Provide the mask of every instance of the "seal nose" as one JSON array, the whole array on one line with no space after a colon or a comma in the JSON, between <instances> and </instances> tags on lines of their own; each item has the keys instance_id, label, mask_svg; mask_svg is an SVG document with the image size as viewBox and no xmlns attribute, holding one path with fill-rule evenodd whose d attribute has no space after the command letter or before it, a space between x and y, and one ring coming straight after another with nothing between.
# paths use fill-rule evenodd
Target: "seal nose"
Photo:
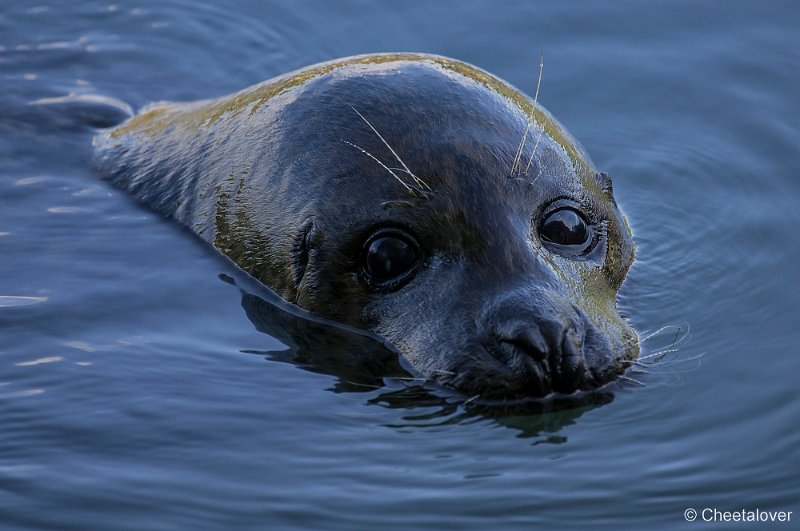
<instances>
[{"instance_id":1,"label":"seal nose","mask_svg":"<svg viewBox=\"0 0 800 531\"><path fill-rule=\"evenodd\" d=\"M586 370L586 365L583 350L583 343L574 329L567 329L561 339L561 343L558 356L551 358L551 372L553 380L553 389L558 392L567 393L571 393L577 390L584 381Z\"/></svg>"},{"instance_id":2,"label":"seal nose","mask_svg":"<svg viewBox=\"0 0 800 531\"><path fill-rule=\"evenodd\" d=\"M500 343L504 343L522 351L538 362L543 362L547 359L549 350L547 343L542 333L539 328L535 326L527 325L512 331L505 331L499 330L497 336Z\"/></svg>"},{"instance_id":3,"label":"seal nose","mask_svg":"<svg viewBox=\"0 0 800 531\"><path fill-rule=\"evenodd\" d=\"M501 326L497 331L496 338L501 351L507 354L506 362L513 367L518 364L510 361L520 353L529 358L530 362L526 362L528 377L536 381L531 382L533 388L537 388L540 394L547 394L549 390L568 394L577 390L583 382L586 369L583 353L583 346L577 331L558 322L549 320L537 323L528 323L505 330Z\"/></svg>"}]
</instances>

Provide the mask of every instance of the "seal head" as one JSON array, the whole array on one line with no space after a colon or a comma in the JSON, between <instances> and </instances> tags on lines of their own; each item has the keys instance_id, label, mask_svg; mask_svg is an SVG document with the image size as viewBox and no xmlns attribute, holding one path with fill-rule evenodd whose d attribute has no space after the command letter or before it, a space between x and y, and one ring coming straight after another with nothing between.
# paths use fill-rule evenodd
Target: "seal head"
<instances>
[{"instance_id":1,"label":"seal head","mask_svg":"<svg viewBox=\"0 0 800 531\"><path fill-rule=\"evenodd\" d=\"M597 171L583 149L548 112L508 84L475 67L438 56L407 54L360 56L311 67L216 100L151 107L118 128L101 134L97 139L103 167L112 180L154 208L188 226L287 301L313 313L382 335L418 373L472 396L487 398L535 396L593 389L617 377L638 354L637 336L616 308L616 294L634 257L630 228L614 200L610 177Z\"/></svg>"}]
</instances>

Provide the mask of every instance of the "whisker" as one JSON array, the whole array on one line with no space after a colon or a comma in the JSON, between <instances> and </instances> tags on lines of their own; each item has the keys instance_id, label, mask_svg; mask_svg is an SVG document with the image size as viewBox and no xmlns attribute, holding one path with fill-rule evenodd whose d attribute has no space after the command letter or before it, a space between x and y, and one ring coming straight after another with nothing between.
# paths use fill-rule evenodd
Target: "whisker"
<instances>
[{"instance_id":1,"label":"whisker","mask_svg":"<svg viewBox=\"0 0 800 531\"><path fill-rule=\"evenodd\" d=\"M353 110L371 129L391 152L404 169L405 172L412 177L416 184L429 190L432 190L425 182L414 174L407 166L391 146L377 130L356 108L351 106Z\"/></svg>"},{"instance_id":2,"label":"whisker","mask_svg":"<svg viewBox=\"0 0 800 531\"><path fill-rule=\"evenodd\" d=\"M637 342L642 344L660 334L666 330L672 329L676 329L676 334L668 348L674 348L678 343L682 343L688 336L689 329L688 325L679 326L677 325L666 325L645 336L639 337L632 337L626 340L622 343L622 347L626 347ZM680 333L685 330L686 332L683 337L679 338ZM643 359L641 356L639 359Z\"/></svg>"},{"instance_id":3,"label":"whisker","mask_svg":"<svg viewBox=\"0 0 800 531\"><path fill-rule=\"evenodd\" d=\"M538 98L543 69L543 52L540 58L539 72L536 91L535 92L534 102L529 111L525 130L520 143L517 149L510 173L513 176L516 171L518 176L524 174L520 171L521 167L521 161L524 148L530 129L534 111Z\"/></svg>"},{"instance_id":4,"label":"whisker","mask_svg":"<svg viewBox=\"0 0 800 531\"><path fill-rule=\"evenodd\" d=\"M463 404L465 406L474 401L480 398L480 397L479 393L478 395L475 395L464 401Z\"/></svg>"},{"instance_id":5,"label":"whisker","mask_svg":"<svg viewBox=\"0 0 800 531\"><path fill-rule=\"evenodd\" d=\"M539 127L537 131L536 140L530 157L523 173L523 176L527 174L529 170L533 160L535 156L536 151L542 135L543 127ZM535 178L538 179L539 175ZM535 122L535 117L534 120Z\"/></svg>"},{"instance_id":6,"label":"whisker","mask_svg":"<svg viewBox=\"0 0 800 531\"><path fill-rule=\"evenodd\" d=\"M675 348L666 349L644 356L640 356L638 360L643 360L647 359L661 357L662 359L664 355L675 352L677 352L681 349Z\"/></svg>"},{"instance_id":7,"label":"whisker","mask_svg":"<svg viewBox=\"0 0 800 531\"><path fill-rule=\"evenodd\" d=\"M678 337L681 331L681 327L676 330L675 336L671 345L672 346L673 346L677 343Z\"/></svg>"},{"instance_id":8,"label":"whisker","mask_svg":"<svg viewBox=\"0 0 800 531\"><path fill-rule=\"evenodd\" d=\"M405 173L413 176L413 174L402 168L392 167L389 168L395 171Z\"/></svg>"},{"instance_id":9,"label":"whisker","mask_svg":"<svg viewBox=\"0 0 800 531\"><path fill-rule=\"evenodd\" d=\"M678 333L679 334L682 329L682 326L672 325L665 325L655 331L640 339L641 343L648 340L666 330L671 329L677 329L676 337Z\"/></svg>"},{"instance_id":10,"label":"whisker","mask_svg":"<svg viewBox=\"0 0 800 531\"><path fill-rule=\"evenodd\" d=\"M416 189L411 187L392 170L376 157L363 148L353 143L343 139L340 139L345 143L359 150L364 154L368 156L376 162L382 167L386 170L412 194L416 194L418 193Z\"/></svg>"},{"instance_id":11,"label":"whisker","mask_svg":"<svg viewBox=\"0 0 800 531\"><path fill-rule=\"evenodd\" d=\"M537 133L536 139L531 155L523 173L523 174L527 174L530 167L535 156L536 150L541 139L543 128L543 126L538 128ZM534 100L534 108L536 107L538 100L538 96L541 82L542 78L543 66L543 52L540 58L540 64L539 75ZM533 109L532 107L531 116L533 113ZM537 179L539 177L537 174Z\"/></svg>"},{"instance_id":12,"label":"whisker","mask_svg":"<svg viewBox=\"0 0 800 531\"><path fill-rule=\"evenodd\" d=\"M663 367L671 365L678 363L683 363L698 360L704 358L704 353L703 353L687 358L674 358L669 360L662 363L661 364L660 359L649 362L646 365L649 367L653 367L657 363L659 364L658 367Z\"/></svg>"},{"instance_id":13,"label":"whisker","mask_svg":"<svg viewBox=\"0 0 800 531\"><path fill-rule=\"evenodd\" d=\"M630 377L624 375L620 375L622 376L619 376L619 379L632 382L633 383L640 385L642 387L646 387L646 384L640 381Z\"/></svg>"},{"instance_id":14,"label":"whisker","mask_svg":"<svg viewBox=\"0 0 800 531\"><path fill-rule=\"evenodd\" d=\"M530 123L529 120L525 131L523 134L523 138L520 143L515 154L515 155L510 172L510 176L514 176L515 173L519 164L519 160L521 155L522 150L524 146L525 138L527 137Z\"/></svg>"},{"instance_id":15,"label":"whisker","mask_svg":"<svg viewBox=\"0 0 800 531\"><path fill-rule=\"evenodd\" d=\"M694 357L683 360L671 360L659 366L660 367L667 367L671 365L674 365L680 362L687 362L694 361L698 362L693 366L688 368L683 369L679 371L674 368L673 367L672 372L676 374L687 373L696 370L701 367L702 363L701 361L702 355L699 355Z\"/></svg>"}]
</instances>

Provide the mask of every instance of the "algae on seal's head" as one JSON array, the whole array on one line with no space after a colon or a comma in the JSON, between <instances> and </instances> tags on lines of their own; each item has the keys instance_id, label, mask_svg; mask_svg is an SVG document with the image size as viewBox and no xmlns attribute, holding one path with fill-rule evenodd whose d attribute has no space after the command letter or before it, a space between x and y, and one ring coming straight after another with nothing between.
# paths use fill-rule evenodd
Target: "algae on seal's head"
<instances>
[{"instance_id":1,"label":"algae on seal's head","mask_svg":"<svg viewBox=\"0 0 800 531\"><path fill-rule=\"evenodd\" d=\"M332 61L287 74L226 97L193 103L152 105L114 130L102 132L96 139L100 165L110 179L153 208L192 229L285 300L318 315L379 334L422 375L470 395L485 398L534 396L593 389L617 377L638 354L637 335L617 311L616 294L634 257L629 226L613 198L610 178L597 170L584 150L547 111L507 83L476 67L444 57L419 54L377 54Z\"/></svg>"}]
</instances>

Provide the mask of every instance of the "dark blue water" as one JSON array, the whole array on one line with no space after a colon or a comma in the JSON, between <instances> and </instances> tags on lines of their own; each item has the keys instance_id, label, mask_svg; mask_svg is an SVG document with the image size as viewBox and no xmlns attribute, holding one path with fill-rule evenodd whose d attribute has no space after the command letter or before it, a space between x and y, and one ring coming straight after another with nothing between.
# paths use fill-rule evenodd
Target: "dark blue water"
<instances>
[{"instance_id":1,"label":"dark blue water","mask_svg":"<svg viewBox=\"0 0 800 531\"><path fill-rule=\"evenodd\" d=\"M797 380L800 373L800 164L800 10L794 2L471 2L240 2L230 5L172 0L125 2L11 2L0 4L0 527L63 529L307 528L314 529L694 528L710 524L684 521L685 509L795 511L790 523L724 525L748 528L800 528L800 405ZM91 167L91 126L102 122L89 104L51 103L53 98L115 98L136 108L155 100L188 100L222 95L304 65L357 53L388 51L430 51L473 63L533 93L541 50L545 63L540 100L615 178L615 194L633 224L639 257L620 295L620 304L643 338L667 326L642 344L645 363L603 403L548 411L480 412L454 397L432 397L400 380L367 386L310 363L281 363L279 339L258 330L244 309L240 291L218 275L241 278L236 268L190 234L149 212L99 179Z\"/></svg>"}]
</instances>

